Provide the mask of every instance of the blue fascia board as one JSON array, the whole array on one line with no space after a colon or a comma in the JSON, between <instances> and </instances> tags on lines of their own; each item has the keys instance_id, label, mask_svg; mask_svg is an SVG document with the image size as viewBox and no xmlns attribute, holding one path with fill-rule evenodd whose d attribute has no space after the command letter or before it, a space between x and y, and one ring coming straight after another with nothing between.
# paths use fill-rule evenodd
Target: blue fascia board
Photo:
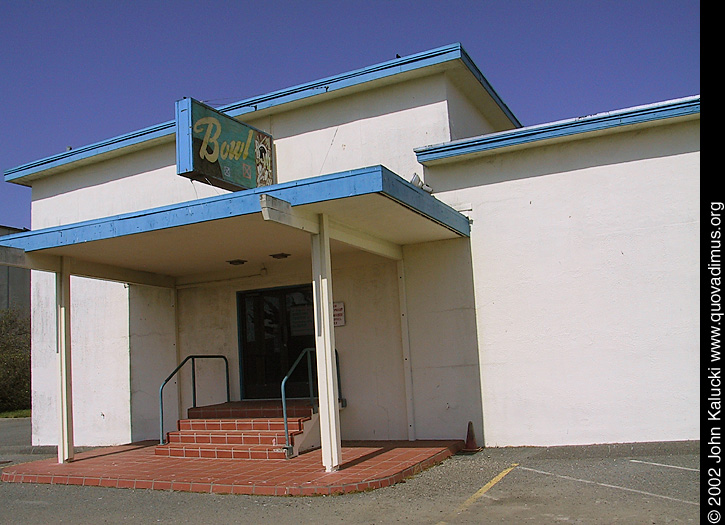
<instances>
[{"instance_id":1,"label":"blue fascia board","mask_svg":"<svg viewBox=\"0 0 725 525\"><path fill-rule=\"evenodd\" d=\"M642 106L539 125L435 145L414 149L419 163L424 164L431 162L541 141L626 126L691 115L700 114L700 95Z\"/></svg>"},{"instance_id":2,"label":"blue fascia board","mask_svg":"<svg viewBox=\"0 0 725 525\"><path fill-rule=\"evenodd\" d=\"M256 213L261 211L259 195L268 194L288 202L293 206L311 204L376 193L386 196L460 235L467 236L471 233L467 218L443 203L414 186L382 166L366 168L268 186L125 214L0 237L0 246L19 248L29 252L121 237Z\"/></svg>"},{"instance_id":3,"label":"blue fascia board","mask_svg":"<svg viewBox=\"0 0 725 525\"><path fill-rule=\"evenodd\" d=\"M460 42L442 47L363 68L339 75L329 77L225 106L218 109L234 117L284 103L296 101L313 95L342 89L391 76L454 60L461 60L515 126L520 127L520 123L493 88L463 48Z\"/></svg>"},{"instance_id":4,"label":"blue fascia board","mask_svg":"<svg viewBox=\"0 0 725 525\"><path fill-rule=\"evenodd\" d=\"M71 150L13 168L5 171L4 175L6 182L20 182L23 178L51 169L62 166L116 150L172 135L174 131L174 121L152 126L106 140Z\"/></svg>"},{"instance_id":5,"label":"blue fascia board","mask_svg":"<svg viewBox=\"0 0 725 525\"><path fill-rule=\"evenodd\" d=\"M176 155L177 173L188 173L193 171L193 155L191 145L192 112L191 109L192 99L188 98L184 98L175 102L175 112L176 116L175 125L175 133L176 137L187 137L187 140L179 139L176 140Z\"/></svg>"},{"instance_id":6,"label":"blue fascia board","mask_svg":"<svg viewBox=\"0 0 725 525\"><path fill-rule=\"evenodd\" d=\"M385 62L307 83L302 84L221 107L220 110L234 117L278 105L303 99L307 97L338 90L406 72L462 58L462 46L457 43Z\"/></svg>"},{"instance_id":7,"label":"blue fascia board","mask_svg":"<svg viewBox=\"0 0 725 525\"><path fill-rule=\"evenodd\" d=\"M407 72L460 59L489 93L515 125L521 125L494 91L459 43L455 43L435 49L388 61L375 65L251 98L218 108L218 110L234 117L278 106L333 91L339 90ZM68 151L4 171L5 181L22 184L26 177L36 176L47 170L64 166L99 155L152 140L166 137L171 138L175 132L176 121L169 121L93 144Z\"/></svg>"},{"instance_id":8,"label":"blue fascia board","mask_svg":"<svg viewBox=\"0 0 725 525\"><path fill-rule=\"evenodd\" d=\"M393 175L383 178L383 188L382 193L401 204L420 214L465 237L470 236L470 223L468 218L452 208L442 203L431 195L391 172L387 172Z\"/></svg>"}]
</instances>

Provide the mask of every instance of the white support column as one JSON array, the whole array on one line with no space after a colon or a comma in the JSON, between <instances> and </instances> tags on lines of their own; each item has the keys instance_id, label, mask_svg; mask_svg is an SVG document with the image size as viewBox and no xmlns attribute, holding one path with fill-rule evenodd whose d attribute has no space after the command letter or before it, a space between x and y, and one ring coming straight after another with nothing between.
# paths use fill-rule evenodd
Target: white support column
<instances>
[{"instance_id":1,"label":"white support column","mask_svg":"<svg viewBox=\"0 0 725 525\"><path fill-rule=\"evenodd\" d=\"M400 316L401 328L401 339L403 354L403 364L405 385L406 407L408 430L408 437L409 441L416 441L415 425L414 398L412 374L412 365L411 361L406 290L405 283L405 272L403 260L399 260L397 263Z\"/></svg>"},{"instance_id":2,"label":"white support column","mask_svg":"<svg viewBox=\"0 0 725 525\"><path fill-rule=\"evenodd\" d=\"M332 306L332 281L330 251L329 220L326 215L319 215L319 233L312 235L312 252L313 286L315 314L316 351L322 460L327 472L339 470L341 462L341 441L340 432L338 392Z\"/></svg>"},{"instance_id":3,"label":"white support column","mask_svg":"<svg viewBox=\"0 0 725 525\"><path fill-rule=\"evenodd\" d=\"M175 363L181 363L182 359L180 332L180 320L179 297L179 289L175 287L173 296L174 298L174 324L175 358ZM178 417L176 419L181 418L183 413L182 392L183 392L182 385L183 377L180 373L177 377L176 396L177 407L176 408Z\"/></svg>"},{"instance_id":4,"label":"white support column","mask_svg":"<svg viewBox=\"0 0 725 525\"><path fill-rule=\"evenodd\" d=\"M56 274L57 336L57 352L59 356L60 381L59 398L59 407L60 431L58 447L58 463L64 463L73 460L74 450L72 391L71 350L71 305L70 282L70 260L64 256L61 260L60 272Z\"/></svg>"}]
</instances>

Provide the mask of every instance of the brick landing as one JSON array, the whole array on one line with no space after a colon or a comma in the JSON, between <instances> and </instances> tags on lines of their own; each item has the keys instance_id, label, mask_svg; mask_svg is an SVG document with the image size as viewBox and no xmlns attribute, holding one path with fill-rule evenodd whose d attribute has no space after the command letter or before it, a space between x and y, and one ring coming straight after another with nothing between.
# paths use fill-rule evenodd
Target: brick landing
<instances>
[{"instance_id":1,"label":"brick landing","mask_svg":"<svg viewBox=\"0 0 725 525\"><path fill-rule=\"evenodd\" d=\"M324 471L319 450L306 453L289 460L240 460L164 457L153 454L157 441L111 447L105 447L78 454L73 462L61 465L52 459L8 466L2 470L1 481L165 490L210 493L269 495L325 495L364 491L392 485L442 461L463 448L463 441L428 441L344 442L342 452L343 464L339 471L330 473Z\"/></svg>"}]
</instances>

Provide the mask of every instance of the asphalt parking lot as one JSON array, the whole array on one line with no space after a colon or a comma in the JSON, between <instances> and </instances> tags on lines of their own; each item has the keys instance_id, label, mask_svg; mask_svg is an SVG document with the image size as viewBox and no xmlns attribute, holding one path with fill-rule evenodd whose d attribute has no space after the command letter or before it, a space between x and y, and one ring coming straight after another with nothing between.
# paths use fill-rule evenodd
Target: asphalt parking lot
<instances>
[{"instance_id":1,"label":"asphalt parking lot","mask_svg":"<svg viewBox=\"0 0 725 525\"><path fill-rule=\"evenodd\" d=\"M0 524L176 523L375 524L402 523L429 524L542 523L615 524L700 523L699 442L678 442L541 448L527 447L486 449L473 455L458 455L395 486L364 493L322 497L268 497L204 494L73 486L0 483ZM48 448L34 448L22 442L29 433L29 421L9 423L0 419L0 469L10 464L54 456Z\"/></svg>"}]
</instances>

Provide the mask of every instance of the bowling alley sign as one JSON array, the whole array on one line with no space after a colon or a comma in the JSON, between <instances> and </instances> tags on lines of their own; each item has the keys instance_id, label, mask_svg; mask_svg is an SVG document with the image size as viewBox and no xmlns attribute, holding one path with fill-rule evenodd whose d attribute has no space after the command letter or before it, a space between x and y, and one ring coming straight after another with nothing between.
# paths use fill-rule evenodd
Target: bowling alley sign
<instances>
[{"instance_id":1,"label":"bowling alley sign","mask_svg":"<svg viewBox=\"0 0 725 525\"><path fill-rule=\"evenodd\" d=\"M272 149L272 137L192 98L185 98L176 102L176 130L177 174L231 191L250 189L275 183Z\"/></svg>"}]
</instances>

